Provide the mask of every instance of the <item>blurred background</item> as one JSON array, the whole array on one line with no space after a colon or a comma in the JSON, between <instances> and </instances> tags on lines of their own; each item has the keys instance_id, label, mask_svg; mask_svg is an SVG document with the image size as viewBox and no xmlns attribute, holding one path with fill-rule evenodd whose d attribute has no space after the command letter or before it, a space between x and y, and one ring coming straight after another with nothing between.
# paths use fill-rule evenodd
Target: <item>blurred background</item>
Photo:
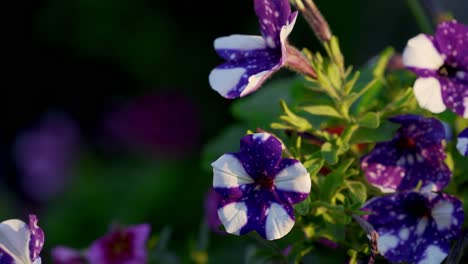
<instances>
[{"instance_id":1,"label":"blurred background","mask_svg":"<svg viewBox=\"0 0 468 264\"><path fill-rule=\"evenodd\" d=\"M3 118L0 131L0 211L2 219L17 218L26 219L28 212L37 214L46 233L46 245L42 257L49 263L50 249L59 244L79 248L87 247L91 242L108 231L111 224L129 225L144 222L151 223L153 236L158 239L162 231L172 233L167 246L168 258L177 258L182 262L189 262L200 257L196 252L208 250L211 263L240 263L235 248L243 249L242 240L208 231L204 215L210 204L204 202L213 178L209 163L223 153L237 148L238 140L247 127L230 125L235 122L229 109L231 102L222 98L208 86L208 74L213 67L222 62L215 54L211 44L216 37L237 33L258 35L258 27L252 1L206 1L108 0L20 0L4 11L9 14L4 33L4 77L2 83L3 99L0 108ZM361 65L389 45L401 51L408 39L421 31L405 1L372 1L368 0L336 1L316 0L317 4L329 22L334 34L338 36L348 64ZM322 50L304 20L300 19L291 37L291 43L317 51ZM468 4L463 1L437 1L434 8L453 11L456 18L467 24ZM237 139L224 145L218 143L228 137ZM278 76L287 76L289 72L283 71Z\"/></svg>"}]
</instances>

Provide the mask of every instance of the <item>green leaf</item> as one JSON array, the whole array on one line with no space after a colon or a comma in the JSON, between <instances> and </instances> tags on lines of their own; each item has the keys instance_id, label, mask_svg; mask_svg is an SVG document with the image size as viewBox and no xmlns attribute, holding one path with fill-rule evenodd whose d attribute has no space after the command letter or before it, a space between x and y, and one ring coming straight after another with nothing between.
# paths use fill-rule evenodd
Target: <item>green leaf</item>
<instances>
[{"instance_id":1,"label":"green leaf","mask_svg":"<svg viewBox=\"0 0 468 264\"><path fill-rule=\"evenodd\" d=\"M388 47L383 51L381 52L379 56L380 56L373 71L373 75L376 77L383 77L388 63L395 52L393 47Z\"/></svg>"},{"instance_id":2,"label":"green leaf","mask_svg":"<svg viewBox=\"0 0 468 264\"><path fill-rule=\"evenodd\" d=\"M305 200L295 205L294 204L294 208L298 213L299 215L304 216L308 215L310 211L311 207L311 203L310 196L308 196Z\"/></svg>"},{"instance_id":3,"label":"green leaf","mask_svg":"<svg viewBox=\"0 0 468 264\"><path fill-rule=\"evenodd\" d=\"M333 107L328 105L313 105L309 106L301 107L301 110L313 115L326 116L333 117L341 119L343 118L341 114Z\"/></svg>"},{"instance_id":4,"label":"green leaf","mask_svg":"<svg viewBox=\"0 0 468 264\"><path fill-rule=\"evenodd\" d=\"M332 165L337 163L338 161L338 148L329 142L327 142L323 144L321 148L322 157L326 160L326 162Z\"/></svg>"},{"instance_id":5,"label":"green leaf","mask_svg":"<svg viewBox=\"0 0 468 264\"><path fill-rule=\"evenodd\" d=\"M367 112L363 117L359 119L358 124L363 127L370 128L375 128L379 127L380 123L380 117L378 113L372 112Z\"/></svg>"},{"instance_id":6,"label":"green leaf","mask_svg":"<svg viewBox=\"0 0 468 264\"><path fill-rule=\"evenodd\" d=\"M361 204L365 203L367 198L367 191L366 187L363 183L356 181L346 181L346 185L348 189L356 201L357 202Z\"/></svg>"},{"instance_id":7,"label":"green leaf","mask_svg":"<svg viewBox=\"0 0 468 264\"><path fill-rule=\"evenodd\" d=\"M381 122L379 127L375 129L361 127L356 130L352 136L350 142L351 144L366 143L372 143L377 142L388 141L392 139L396 131L401 125L388 121L389 120L385 120Z\"/></svg>"},{"instance_id":8,"label":"green leaf","mask_svg":"<svg viewBox=\"0 0 468 264\"><path fill-rule=\"evenodd\" d=\"M326 202L330 202L335 194L338 190L343 185L346 174L346 172L351 165L353 160L351 159L343 164L325 177L325 178L321 185L319 186L320 190L320 198L321 200Z\"/></svg>"},{"instance_id":9,"label":"green leaf","mask_svg":"<svg viewBox=\"0 0 468 264\"><path fill-rule=\"evenodd\" d=\"M295 127L297 131L302 132L308 130L312 128L312 126L308 121L308 120L299 116L298 116L291 111L284 100L280 100L280 105L283 110L284 114L280 116L280 119L288 123L294 127Z\"/></svg>"}]
</instances>

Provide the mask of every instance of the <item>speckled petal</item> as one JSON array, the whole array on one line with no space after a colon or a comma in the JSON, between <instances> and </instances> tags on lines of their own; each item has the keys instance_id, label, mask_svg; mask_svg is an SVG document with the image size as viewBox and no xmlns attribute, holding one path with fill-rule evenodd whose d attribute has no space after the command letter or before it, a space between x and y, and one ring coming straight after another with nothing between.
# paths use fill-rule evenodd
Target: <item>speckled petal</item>
<instances>
[{"instance_id":1,"label":"speckled petal","mask_svg":"<svg viewBox=\"0 0 468 264\"><path fill-rule=\"evenodd\" d=\"M265 175L273 179L278 171L277 165L278 166L281 160L282 150L282 144L277 138L267 133L257 133L255 134L247 135L241 139L240 146L240 152L235 154L236 156L241 162L244 168L247 172L254 180L261 175Z\"/></svg>"},{"instance_id":2,"label":"speckled petal","mask_svg":"<svg viewBox=\"0 0 468 264\"><path fill-rule=\"evenodd\" d=\"M468 83L459 82L453 79L440 77L439 79L442 89L442 97L445 105L452 110L452 111L465 118L468 118Z\"/></svg>"},{"instance_id":3,"label":"speckled petal","mask_svg":"<svg viewBox=\"0 0 468 264\"><path fill-rule=\"evenodd\" d=\"M42 229L38 226L38 220L36 216L34 215L29 215L29 226L31 234L31 239L29 243L30 256L32 261L36 260L39 256L44 244L44 233Z\"/></svg>"},{"instance_id":4,"label":"speckled petal","mask_svg":"<svg viewBox=\"0 0 468 264\"><path fill-rule=\"evenodd\" d=\"M427 193L405 192L375 198L366 203L363 209L373 212L366 216L367 220L375 229L379 234L378 246L379 252L383 255L391 262L399 262L440 264L447 255L450 248L450 242L458 237L461 233L461 228L464 217L464 213L460 202L454 197L444 194Z\"/></svg>"},{"instance_id":5,"label":"speckled petal","mask_svg":"<svg viewBox=\"0 0 468 264\"><path fill-rule=\"evenodd\" d=\"M291 10L290 5L288 0L255 0L254 4L255 6L255 11L258 17L262 34L265 39L267 44L269 48L275 49L280 47L280 34L281 30L284 25L289 24L291 15Z\"/></svg>"},{"instance_id":6,"label":"speckled petal","mask_svg":"<svg viewBox=\"0 0 468 264\"><path fill-rule=\"evenodd\" d=\"M441 53L445 55L445 60L447 64L454 64L458 66L460 70L465 70L463 71L468 72L468 26L462 24L455 21L447 21L439 24L436 32L434 38L438 49Z\"/></svg>"},{"instance_id":7,"label":"speckled petal","mask_svg":"<svg viewBox=\"0 0 468 264\"><path fill-rule=\"evenodd\" d=\"M462 156L468 156L468 128L465 128L459 135L457 140L457 144L456 146L458 150Z\"/></svg>"}]
</instances>

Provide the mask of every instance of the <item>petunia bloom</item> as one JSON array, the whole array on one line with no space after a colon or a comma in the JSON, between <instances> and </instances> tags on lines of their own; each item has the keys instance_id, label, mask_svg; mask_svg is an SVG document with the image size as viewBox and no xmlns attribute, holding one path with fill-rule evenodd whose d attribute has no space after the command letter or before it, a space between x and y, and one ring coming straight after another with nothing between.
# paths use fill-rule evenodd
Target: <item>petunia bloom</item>
<instances>
[{"instance_id":1,"label":"petunia bloom","mask_svg":"<svg viewBox=\"0 0 468 264\"><path fill-rule=\"evenodd\" d=\"M384 192L389 192L414 189L421 182L423 187L432 186L434 192L443 189L449 182L452 174L445 162L445 154L442 142L446 137L444 127L441 122L436 119L413 115L402 115L390 119L390 121L401 124L393 139L389 141L377 143L373 150L361 159L361 167L365 172L365 176L370 183Z\"/></svg>"},{"instance_id":2,"label":"petunia bloom","mask_svg":"<svg viewBox=\"0 0 468 264\"><path fill-rule=\"evenodd\" d=\"M450 249L451 241L457 239L460 235L464 218L464 214L461 202L456 198L447 194L427 192L401 192L385 196L373 198L364 205L363 210L370 211L369 215L363 216L372 225L379 234L378 243L378 251L391 262L396 263L404 262L422 264L440 264L448 254Z\"/></svg>"},{"instance_id":3,"label":"petunia bloom","mask_svg":"<svg viewBox=\"0 0 468 264\"><path fill-rule=\"evenodd\" d=\"M147 224L142 224L133 226L125 228L119 228L95 241L90 247L87 254L87 258L90 264L143 264L147 263L147 256L146 245L150 232L150 226Z\"/></svg>"},{"instance_id":4,"label":"petunia bloom","mask_svg":"<svg viewBox=\"0 0 468 264\"><path fill-rule=\"evenodd\" d=\"M259 20L261 32L263 36L247 35L234 35L218 38L214 42L214 47L218 55L227 61L223 64L218 66L209 74L209 80L211 87L224 97L232 99L245 96L257 90L266 79L283 66L287 66L295 70L313 77L315 73L309 62L303 56L300 52L288 44L287 39L293 28L297 17L297 12L291 13L291 8L288 0L254 0L255 10Z\"/></svg>"},{"instance_id":5,"label":"petunia bloom","mask_svg":"<svg viewBox=\"0 0 468 264\"><path fill-rule=\"evenodd\" d=\"M205 195L204 206L205 214L205 218L210 229L212 231L219 234L225 234L219 228L222 224L218 216L217 209L218 209L218 205L221 200L221 196L216 192L212 189L210 189Z\"/></svg>"},{"instance_id":6,"label":"petunia bloom","mask_svg":"<svg viewBox=\"0 0 468 264\"><path fill-rule=\"evenodd\" d=\"M245 136L241 139L239 152L224 154L212 164L214 174L213 183L214 190L221 195L222 199L218 207L218 215L227 232L233 234L241 235L255 230L264 238L270 240L281 238L291 230L295 222L293 205L302 201L309 195L311 186L310 176L306 169L298 160L281 157L282 151L282 143L276 138L266 133L258 133Z\"/></svg>"},{"instance_id":7,"label":"petunia bloom","mask_svg":"<svg viewBox=\"0 0 468 264\"><path fill-rule=\"evenodd\" d=\"M456 146L458 150L462 156L468 156L468 128L465 128L459 135L457 140L457 144Z\"/></svg>"},{"instance_id":8,"label":"petunia bloom","mask_svg":"<svg viewBox=\"0 0 468 264\"><path fill-rule=\"evenodd\" d=\"M5 264L40 264L41 262L40 253L44 244L44 234L42 229L37 224L38 221L36 215L29 215L29 224L17 219L8 220L0 223L0 263Z\"/></svg>"},{"instance_id":9,"label":"petunia bloom","mask_svg":"<svg viewBox=\"0 0 468 264\"><path fill-rule=\"evenodd\" d=\"M74 249L62 246L57 246L52 249L52 259L54 264L86 264L85 259L81 252L78 251Z\"/></svg>"},{"instance_id":10,"label":"petunia bloom","mask_svg":"<svg viewBox=\"0 0 468 264\"><path fill-rule=\"evenodd\" d=\"M420 34L409 40L403 54L403 61L406 67L416 73L419 77L414 84L413 91L420 106L434 113L438 113L442 112L448 108L459 115L468 119L468 26L452 21L440 23L434 36Z\"/></svg>"}]
</instances>

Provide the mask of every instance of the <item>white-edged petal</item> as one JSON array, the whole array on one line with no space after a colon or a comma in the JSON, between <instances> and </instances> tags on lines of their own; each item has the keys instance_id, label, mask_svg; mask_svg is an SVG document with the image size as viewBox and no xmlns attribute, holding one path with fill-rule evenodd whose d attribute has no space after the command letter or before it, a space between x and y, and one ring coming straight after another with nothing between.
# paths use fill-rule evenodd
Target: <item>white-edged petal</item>
<instances>
[{"instance_id":1,"label":"white-edged petal","mask_svg":"<svg viewBox=\"0 0 468 264\"><path fill-rule=\"evenodd\" d=\"M461 154L461 155L465 155L466 152L467 154L468 148L468 138L464 137L459 137L457 141L457 145L456 146L458 150Z\"/></svg>"},{"instance_id":2,"label":"white-edged petal","mask_svg":"<svg viewBox=\"0 0 468 264\"><path fill-rule=\"evenodd\" d=\"M394 248L398 245L399 241L398 237L395 236L390 234L385 234L378 237L378 248L379 252L383 255L389 250Z\"/></svg>"},{"instance_id":3,"label":"white-edged petal","mask_svg":"<svg viewBox=\"0 0 468 264\"><path fill-rule=\"evenodd\" d=\"M285 25L281 28L280 35L280 40L283 50L282 49L283 54L285 54L284 45L286 44L288 36L289 36L293 29L297 19L297 14L298 13L294 14L293 20L289 24Z\"/></svg>"},{"instance_id":4,"label":"white-edged petal","mask_svg":"<svg viewBox=\"0 0 468 264\"><path fill-rule=\"evenodd\" d=\"M22 221L16 219L12 219L0 223L0 248L6 252L14 259L16 263L21 264L31 264L30 257L29 247L29 243L31 235L28 225Z\"/></svg>"},{"instance_id":5,"label":"white-edged petal","mask_svg":"<svg viewBox=\"0 0 468 264\"><path fill-rule=\"evenodd\" d=\"M280 68L280 64L278 64L270 70L263 71L256 74L250 76L248 80L248 84L247 85L241 93L240 96L241 97L245 96L259 89L260 87L267 78L273 74L276 70Z\"/></svg>"},{"instance_id":6,"label":"white-edged petal","mask_svg":"<svg viewBox=\"0 0 468 264\"><path fill-rule=\"evenodd\" d=\"M214 40L214 46L215 50L223 49L230 50L242 50L240 51L250 50L265 49L266 45L265 41L262 36L252 35L244 35L237 34L218 38Z\"/></svg>"},{"instance_id":7,"label":"white-edged petal","mask_svg":"<svg viewBox=\"0 0 468 264\"><path fill-rule=\"evenodd\" d=\"M414 84L413 89L416 98L418 102L421 107L430 111L434 113L440 113L445 111L446 107L443 101L442 96L441 86L439 81L433 77L428 78L418 78Z\"/></svg>"},{"instance_id":8,"label":"white-edged petal","mask_svg":"<svg viewBox=\"0 0 468 264\"><path fill-rule=\"evenodd\" d=\"M213 187L226 187L228 188L233 187L237 187L244 184L253 183L254 181L247 173L239 160L234 156L230 154L225 154L219 158L211 164L213 168L214 175L213 180Z\"/></svg>"},{"instance_id":9,"label":"white-edged petal","mask_svg":"<svg viewBox=\"0 0 468 264\"><path fill-rule=\"evenodd\" d=\"M209 75L209 82L212 88L224 97L227 97L230 91L236 87L240 81L242 77L246 72L246 68L238 67L236 68L216 68L211 71Z\"/></svg>"},{"instance_id":10,"label":"white-edged petal","mask_svg":"<svg viewBox=\"0 0 468 264\"><path fill-rule=\"evenodd\" d=\"M417 263L420 264L438 264L442 263L442 262L448 254L442 250L437 246L433 245L429 245L425 251L424 256L425 256L422 260Z\"/></svg>"},{"instance_id":11,"label":"white-edged petal","mask_svg":"<svg viewBox=\"0 0 468 264\"><path fill-rule=\"evenodd\" d=\"M274 181L277 189L285 191L289 191L305 193L309 193L311 188L311 181L310 176L306 169L301 163L297 162L291 166L286 167L277 174Z\"/></svg>"},{"instance_id":12,"label":"white-edged petal","mask_svg":"<svg viewBox=\"0 0 468 264\"><path fill-rule=\"evenodd\" d=\"M239 235L239 233L243 226L248 222L247 213L247 208L244 202L239 202L237 203L230 203L225 206L218 209L218 216L225 228L227 233L235 234Z\"/></svg>"},{"instance_id":13,"label":"white-edged petal","mask_svg":"<svg viewBox=\"0 0 468 264\"><path fill-rule=\"evenodd\" d=\"M294 220L290 217L285 209L281 205L276 203L272 203L270 207L268 215L266 219L265 227L265 231L266 239L271 240L278 239L286 235L293 228L294 224Z\"/></svg>"},{"instance_id":14,"label":"white-edged petal","mask_svg":"<svg viewBox=\"0 0 468 264\"><path fill-rule=\"evenodd\" d=\"M438 231L439 230L449 229L452 224L452 219L454 219L452 213L454 212L454 208L453 204L449 201L441 201L443 202L438 202L433 208L431 212L431 214L436 223Z\"/></svg>"},{"instance_id":15,"label":"white-edged petal","mask_svg":"<svg viewBox=\"0 0 468 264\"><path fill-rule=\"evenodd\" d=\"M423 34L419 34L409 40L405 49L403 53L403 62L405 66L409 67L413 67L425 69L437 70L444 64L444 60L441 54L438 52L433 43L427 36Z\"/></svg>"}]
</instances>

